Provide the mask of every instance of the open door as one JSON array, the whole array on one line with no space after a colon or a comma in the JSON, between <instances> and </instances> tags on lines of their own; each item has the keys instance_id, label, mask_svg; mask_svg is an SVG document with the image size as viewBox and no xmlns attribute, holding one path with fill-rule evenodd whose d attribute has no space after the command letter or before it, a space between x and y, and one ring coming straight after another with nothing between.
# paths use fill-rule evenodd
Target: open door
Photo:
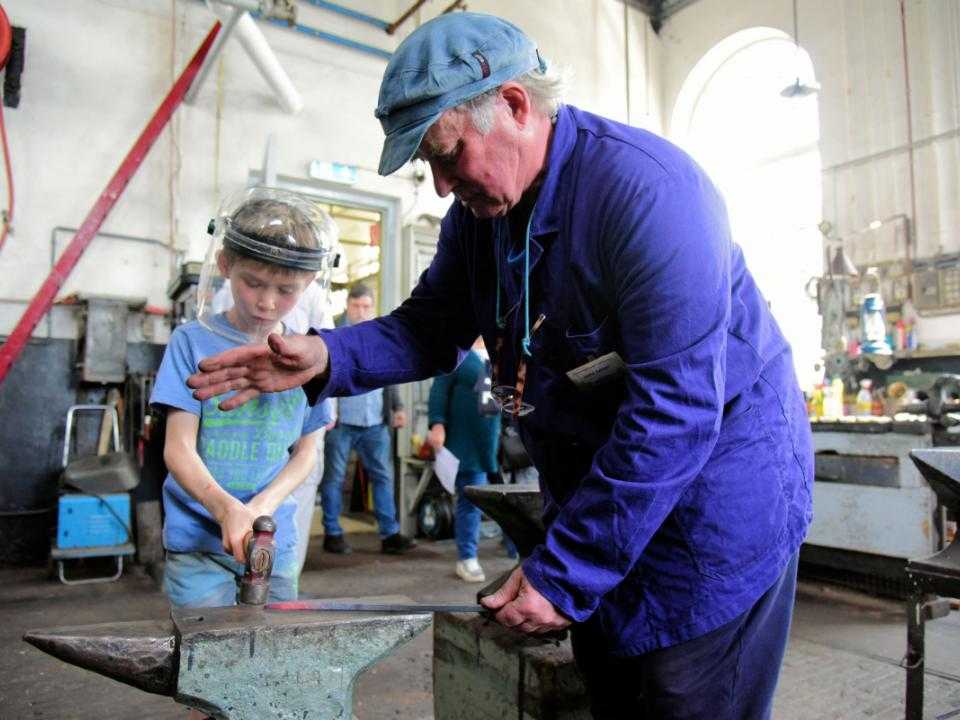
<instances>
[{"instance_id":1,"label":"open door","mask_svg":"<svg viewBox=\"0 0 960 720\"><path fill-rule=\"evenodd\" d=\"M423 476L422 464L414 459L411 438L415 433L425 439L427 432L427 414L429 393L432 380L428 380L402 385L399 389L404 404L407 409L408 421L406 427L399 429L397 439L397 451L400 461L398 477L398 508L402 533L413 536L416 529L416 511L417 489ZM436 252L439 228L427 225L408 225L403 229L402 242L402 266L401 289L403 296L407 298L422 274L428 267Z\"/></svg>"}]
</instances>

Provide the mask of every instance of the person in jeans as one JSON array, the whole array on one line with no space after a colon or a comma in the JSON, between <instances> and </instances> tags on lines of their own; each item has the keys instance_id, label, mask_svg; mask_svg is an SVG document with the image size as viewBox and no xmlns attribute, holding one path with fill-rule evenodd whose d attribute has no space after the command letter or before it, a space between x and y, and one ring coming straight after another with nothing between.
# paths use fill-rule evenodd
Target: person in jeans
<instances>
[{"instance_id":1,"label":"person in jeans","mask_svg":"<svg viewBox=\"0 0 960 720\"><path fill-rule=\"evenodd\" d=\"M324 469L320 487L324 529L324 550L338 554L352 552L339 521L342 502L342 487L350 452L355 449L373 487L373 503L381 540L381 552L400 555L415 546L412 540L400 534L394 498L394 474L391 450L391 429L405 425L405 412L395 387L390 386L362 394L338 399L337 423L327 434L324 447ZM355 325L373 318L374 299L370 288L358 283L349 290L346 311L337 324L341 327Z\"/></svg>"},{"instance_id":2,"label":"person in jeans","mask_svg":"<svg viewBox=\"0 0 960 720\"><path fill-rule=\"evenodd\" d=\"M487 473L498 472L497 453L500 425L499 409L490 400L490 367L482 338L478 337L469 353L454 372L434 378L429 395L428 412L429 434L427 440L436 452L445 446L460 460L456 479L455 534L458 556L455 570L458 577L467 582L482 582L486 579L477 557L477 549L481 512L465 495L464 487L488 483Z\"/></svg>"}]
</instances>

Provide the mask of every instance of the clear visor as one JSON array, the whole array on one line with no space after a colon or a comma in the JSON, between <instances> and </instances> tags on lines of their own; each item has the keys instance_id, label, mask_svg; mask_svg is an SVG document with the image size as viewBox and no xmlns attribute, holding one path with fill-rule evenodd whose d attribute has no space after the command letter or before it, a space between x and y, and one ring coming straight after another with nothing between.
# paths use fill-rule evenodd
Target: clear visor
<instances>
[{"instance_id":1,"label":"clear visor","mask_svg":"<svg viewBox=\"0 0 960 720\"><path fill-rule=\"evenodd\" d=\"M335 223L317 203L297 193L271 188L249 188L230 197L221 206L208 228L210 239L198 285L196 317L205 327L237 344L263 343L271 332L306 332L310 324L325 312L331 275L336 262L337 231Z\"/></svg>"}]
</instances>

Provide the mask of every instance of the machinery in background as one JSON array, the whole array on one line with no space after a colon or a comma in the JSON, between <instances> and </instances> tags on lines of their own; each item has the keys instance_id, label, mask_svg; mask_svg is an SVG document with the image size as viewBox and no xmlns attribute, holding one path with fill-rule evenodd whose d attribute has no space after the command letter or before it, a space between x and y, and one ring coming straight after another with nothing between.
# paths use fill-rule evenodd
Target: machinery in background
<instances>
[{"instance_id":1,"label":"machinery in background","mask_svg":"<svg viewBox=\"0 0 960 720\"><path fill-rule=\"evenodd\" d=\"M905 712L906 720L922 720L925 664L925 622L949 615L952 603L949 598L960 597L960 538L955 536L952 542L936 555L911 559L907 567L911 585L910 601L907 613L907 651L902 664L907 670ZM929 450L919 450L911 454L911 458L935 492L941 505L955 515L960 514L960 447Z\"/></svg>"},{"instance_id":2,"label":"machinery in background","mask_svg":"<svg viewBox=\"0 0 960 720\"><path fill-rule=\"evenodd\" d=\"M182 264L178 274L168 285L167 294L172 303L171 317L172 321L172 329L180 325L196 319L197 295L199 281L203 263L199 261L190 261Z\"/></svg>"},{"instance_id":3,"label":"machinery in background","mask_svg":"<svg viewBox=\"0 0 960 720\"><path fill-rule=\"evenodd\" d=\"M917 326L926 316L960 313L960 254L917 259L911 220L903 214L872 222L868 227L837 238L829 222L820 223L825 255L824 275L811 281L822 320L825 382L814 391L811 411L815 456L814 520L801 554L804 575L903 598L909 592L904 567L909 558L929 555L945 546L955 529L956 519L944 508L910 459L910 451L960 444L959 405L960 350L919 348ZM851 411L860 417L844 417L844 401ZM904 395L916 394L917 403L903 407L912 400ZM874 390L883 387L888 391L884 396Z\"/></svg>"},{"instance_id":4,"label":"machinery in background","mask_svg":"<svg viewBox=\"0 0 960 720\"><path fill-rule=\"evenodd\" d=\"M911 451L948 446L960 446L960 375L941 375L923 395L922 401L902 407L908 421L879 418L863 422L830 418L813 423L815 456L814 521L800 555L806 575L901 598L910 591L904 571L909 558L927 556L946 546L956 531L957 516L938 502L936 495L910 459Z\"/></svg>"},{"instance_id":5,"label":"machinery in background","mask_svg":"<svg viewBox=\"0 0 960 720\"><path fill-rule=\"evenodd\" d=\"M56 563L60 580L66 584L116 581L122 574L124 557L135 553L131 523L131 505L130 492L139 484L139 469L131 456L121 449L118 413L114 405L72 405L67 412L62 459L63 470L60 480L61 493L57 505L56 541L51 550L51 560ZM71 449L76 440L74 431L77 412L99 412L102 416L96 454L70 461ZM113 558L115 571L112 575L67 579L66 566L72 561L104 557ZM107 452L106 448L112 438L113 452Z\"/></svg>"}]
</instances>

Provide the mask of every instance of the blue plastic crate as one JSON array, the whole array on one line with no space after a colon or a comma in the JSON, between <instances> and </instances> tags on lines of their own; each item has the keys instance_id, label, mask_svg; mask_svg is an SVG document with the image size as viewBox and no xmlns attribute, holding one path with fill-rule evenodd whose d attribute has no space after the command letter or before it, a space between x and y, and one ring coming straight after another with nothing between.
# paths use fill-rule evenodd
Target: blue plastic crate
<instances>
[{"instance_id":1,"label":"blue plastic crate","mask_svg":"<svg viewBox=\"0 0 960 720\"><path fill-rule=\"evenodd\" d=\"M67 494L60 497L58 505L57 547L61 549L121 545L129 542L131 507L129 493L103 495L101 499L93 496L81 494Z\"/></svg>"}]
</instances>

